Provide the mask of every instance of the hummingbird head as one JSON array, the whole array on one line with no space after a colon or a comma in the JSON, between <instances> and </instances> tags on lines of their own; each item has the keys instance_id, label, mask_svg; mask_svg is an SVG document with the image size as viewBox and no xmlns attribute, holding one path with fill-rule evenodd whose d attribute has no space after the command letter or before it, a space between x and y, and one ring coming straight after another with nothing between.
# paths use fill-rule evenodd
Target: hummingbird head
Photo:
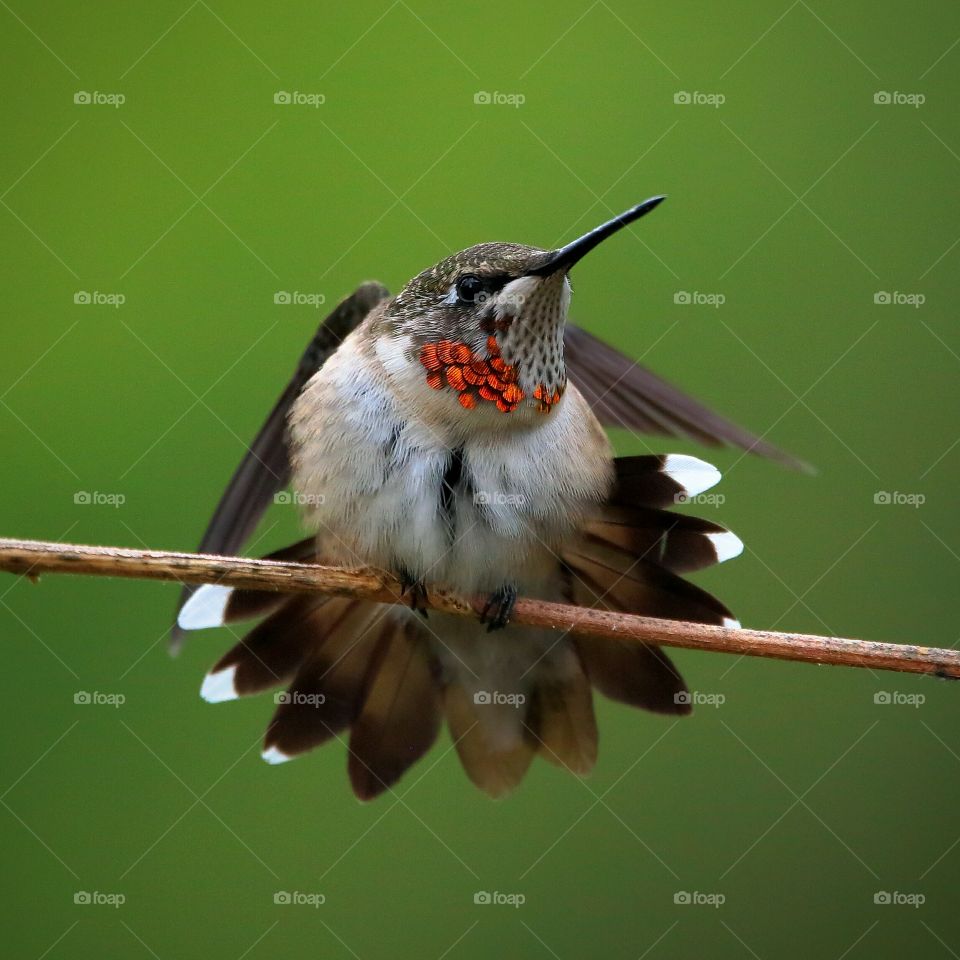
<instances>
[{"instance_id":1,"label":"hummingbird head","mask_svg":"<svg viewBox=\"0 0 960 960\"><path fill-rule=\"evenodd\" d=\"M445 393L464 410L488 409L510 414L521 407L547 414L562 398L566 384L563 351L563 335L571 292L568 272L587 253L611 235L655 208L665 197L657 196L637 205L559 249L545 250L516 243L483 243L455 253L410 280L390 304L384 316L382 332L386 337L385 357L418 365L422 384Z\"/></svg>"}]
</instances>

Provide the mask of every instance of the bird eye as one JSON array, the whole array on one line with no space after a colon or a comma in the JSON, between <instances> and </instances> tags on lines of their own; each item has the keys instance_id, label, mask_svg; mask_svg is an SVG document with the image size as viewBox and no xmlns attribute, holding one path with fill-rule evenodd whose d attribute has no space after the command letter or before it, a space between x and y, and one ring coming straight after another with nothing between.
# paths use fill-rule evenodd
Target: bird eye
<instances>
[{"instance_id":1,"label":"bird eye","mask_svg":"<svg viewBox=\"0 0 960 960\"><path fill-rule=\"evenodd\" d=\"M466 274L458 279L456 285L456 293L459 304L473 304L478 302L482 302L486 295L486 285L480 277L472 274Z\"/></svg>"}]
</instances>

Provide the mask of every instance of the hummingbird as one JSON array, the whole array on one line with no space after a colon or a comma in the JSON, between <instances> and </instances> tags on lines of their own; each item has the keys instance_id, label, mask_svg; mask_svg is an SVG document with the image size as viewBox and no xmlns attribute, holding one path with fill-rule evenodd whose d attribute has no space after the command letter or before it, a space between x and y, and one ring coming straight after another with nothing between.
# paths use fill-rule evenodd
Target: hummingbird
<instances>
[{"instance_id":1,"label":"hummingbird","mask_svg":"<svg viewBox=\"0 0 960 960\"><path fill-rule=\"evenodd\" d=\"M200 552L232 554L243 548L267 507L279 496L301 505L307 537L270 558L382 569L398 576L410 605L384 605L353 598L293 595L209 585L184 589L173 634L175 646L187 631L256 620L250 631L211 668L200 687L203 699L216 703L281 687L261 755L270 763L285 762L333 739L346 744L348 777L357 798L369 801L389 789L431 748L445 722L467 776L481 791L498 798L518 786L536 755L577 775L587 775L598 757L593 694L667 716L689 714L692 700L680 673L660 647L567 634L510 623L517 595L587 607L732 627L739 625L725 605L682 576L741 554L741 539L721 525L670 509L712 487L722 476L714 466L685 454L615 456L604 425L743 448L796 466L797 461L707 408L568 320L571 271L589 251L656 208L665 197L654 196L556 250L496 241L470 246L416 275L393 298L379 283L367 282L337 306L315 334L289 383L230 481L200 545ZM425 609L428 583L487 598L482 617L470 619Z\"/></svg>"}]
</instances>

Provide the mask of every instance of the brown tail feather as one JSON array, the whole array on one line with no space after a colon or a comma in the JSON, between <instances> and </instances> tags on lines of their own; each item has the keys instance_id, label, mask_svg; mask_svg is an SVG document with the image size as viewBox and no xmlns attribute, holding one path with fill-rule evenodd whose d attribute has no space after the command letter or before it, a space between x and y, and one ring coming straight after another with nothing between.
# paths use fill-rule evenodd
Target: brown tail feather
<instances>
[{"instance_id":1,"label":"brown tail feather","mask_svg":"<svg viewBox=\"0 0 960 960\"><path fill-rule=\"evenodd\" d=\"M639 557L653 561L672 572L681 574L698 571L721 561L724 557L718 554L717 538L727 538L739 543L725 528L715 523L694 516L641 507L631 508L606 507L599 519L586 527L585 534L589 540L620 549L632 559Z\"/></svg>"},{"instance_id":2,"label":"brown tail feather","mask_svg":"<svg viewBox=\"0 0 960 960\"><path fill-rule=\"evenodd\" d=\"M477 710L490 708L476 705L464 686L452 682L444 688L444 707L449 728L464 770L472 782L491 797L498 798L513 790L522 780L534 756L534 749L529 740L521 735L510 742L500 744L493 742L489 725Z\"/></svg>"},{"instance_id":3,"label":"brown tail feather","mask_svg":"<svg viewBox=\"0 0 960 960\"><path fill-rule=\"evenodd\" d=\"M336 597L320 608L317 637L318 644L302 664L276 711L265 736L264 757L277 763L316 747L342 732L355 720L363 703L365 685L379 635L373 621L382 614L378 605Z\"/></svg>"},{"instance_id":4,"label":"brown tail feather","mask_svg":"<svg viewBox=\"0 0 960 960\"><path fill-rule=\"evenodd\" d=\"M640 560L602 544L586 542L562 555L570 571L570 588L573 602L583 606L622 611L648 616L720 625L734 618L729 610L710 594L651 561Z\"/></svg>"},{"instance_id":5,"label":"brown tail feather","mask_svg":"<svg viewBox=\"0 0 960 960\"><path fill-rule=\"evenodd\" d=\"M223 613L223 623L234 623L267 615L281 608L290 595L275 591L253 590L232 590ZM312 562L316 557L316 538L310 537L267 555L262 559L281 561Z\"/></svg>"},{"instance_id":6,"label":"brown tail feather","mask_svg":"<svg viewBox=\"0 0 960 960\"><path fill-rule=\"evenodd\" d=\"M418 628L408 620L399 622L391 617L382 631L363 707L351 730L348 771L354 792L360 800L371 800L396 783L407 769L429 750L436 738L440 723L441 703L438 683Z\"/></svg>"},{"instance_id":7,"label":"brown tail feather","mask_svg":"<svg viewBox=\"0 0 960 960\"><path fill-rule=\"evenodd\" d=\"M223 656L211 669L208 676L213 677L223 674L232 668L232 677L225 677L225 681L232 682L232 690L227 690L217 700L258 693L291 681L307 653L323 638L321 609L329 602L323 597L290 597L281 608L261 622Z\"/></svg>"},{"instance_id":8,"label":"brown tail feather","mask_svg":"<svg viewBox=\"0 0 960 960\"><path fill-rule=\"evenodd\" d=\"M659 647L606 639L578 637L574 640L588 678L600 693L613 700L659 713L685 715L691 711L685 682L675 666Z\"/></svg>"},{"instance_id":9,"label":"brown tail feather","mask_svg":"<svg viewBox=\"0 0 960 960\"><path fill-rule=\"evenodd\" d=\"M548 761L580 775L585 775L591 771L597 759L597 730L594 715L590 680L579 666L573 677L558 682L543 681L533 689L527 727L537 751Z\"/></svg>"}]
</instances>

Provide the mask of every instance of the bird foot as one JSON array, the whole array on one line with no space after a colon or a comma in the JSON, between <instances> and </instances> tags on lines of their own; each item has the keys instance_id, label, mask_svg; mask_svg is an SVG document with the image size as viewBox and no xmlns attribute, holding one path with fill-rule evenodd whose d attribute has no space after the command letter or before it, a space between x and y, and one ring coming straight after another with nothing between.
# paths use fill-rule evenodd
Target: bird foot
<instances>
[{"instance_id":1,"label":"bird foot","mask_svg":"<svg viewBox=\"0 0 960 960\"><path fill-rule=\"evenodd\" d=\"M428 597L425 586L421 580L412 576L407 571L403 571L398 575L401 585L401 596L408 596L411 610L422 615L426 619L428 615L427 603Z\"/></svg>"},{"instance_id":2,"label":"bird foot","mask_svg":"<svg viewBox=\"0 0 960 960\"><path fill-rule=\"evenodd\" d=\"M480 616L480 623L487 623L488 633L503 628L509 623L517 598L516 588L512 585L506 585L499 588L491 594Z\"/></svg>"}]
</instances>

